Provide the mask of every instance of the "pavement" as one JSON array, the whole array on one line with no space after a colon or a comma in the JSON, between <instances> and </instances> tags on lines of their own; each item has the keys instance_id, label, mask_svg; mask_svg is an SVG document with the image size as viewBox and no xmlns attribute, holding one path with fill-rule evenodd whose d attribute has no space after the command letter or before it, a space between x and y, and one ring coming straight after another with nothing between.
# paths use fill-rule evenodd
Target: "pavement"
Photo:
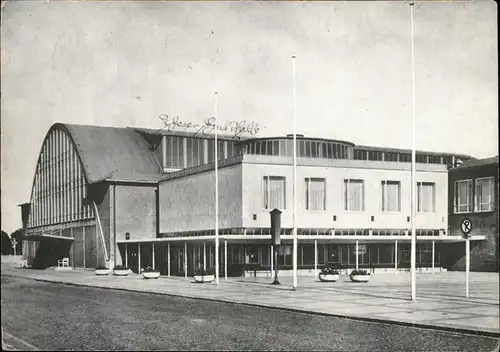
<instances>
[{"instance_id":1,"label":"pavement","mask_svg":"<svg viewBox=\"0 0 500 352\"><path fill-rule=\"evenodd\" d=\"M63 284L153 293L263 307L296 311L383 323L402 325L496 337L500 337L499 310L499 274L470 272L469 298L465 298L465 272L416 273L416 301L410 301L410 274L401 272L397 274L372 274L369 283L352 283L348 276L341 275L340 280L334 283L321 282L316 278L299 276L297 290L292 290L292 277L280 277L281 285L271 285L272 280L268 278L220 278L219 286L213 283L195 283L192 278L162 276L157 279L143 279L141 275L133 274L126 276L96 276L93 270L81 269L59 271L52 268L41 270L21 268L2 263L1 274Z\"/></svg>"}]
</instances>

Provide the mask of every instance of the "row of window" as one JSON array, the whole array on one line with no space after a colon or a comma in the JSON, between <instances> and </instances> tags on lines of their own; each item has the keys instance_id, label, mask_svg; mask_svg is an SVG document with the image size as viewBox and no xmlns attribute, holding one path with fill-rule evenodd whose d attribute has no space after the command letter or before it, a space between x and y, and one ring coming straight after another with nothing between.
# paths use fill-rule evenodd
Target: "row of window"
<instances>
[{"instance_id":1,"label":"row of window","mask_svg":"<svg viewBox=\"0 0 500 352\"><path fill-rule=\"evenodd\" d=\"M263 191L262 196L263 204L263 208L268 210L276 208L286 210L286 178L283 176L263 176ZM343 184L343 207L344 211L355 212L365 211L365 181L361 179L344 179ZM304 178L304 208L307 210L326 210L326 178ZM401 181L385 180L380 183L380 196L381 212L401 212ZM435 183L429 182L417 182L417 212L435 212Z\"/></svg>"},{"instance_id":2,"label":"row of window","mask_svg":"<svg viewBox=\"0 0 500 352\"><path fill-rule=\"evenodd\" d=\"M495 198L494 194L495 192L494 177L488 177L486 178L468 179L456 181L454 183L454 213L459 213L491 211L494 210Z\"/></svg>"},{"instance_id":3,"label":"row of window","mask_svg":"<svg viewBox=\"0 0 500 352\"><path fill-rule=\"evenodd\" d=\"M354 149L354 159L357 160L385 161L396 162L411 162L412 158L411 153L403 152L395 152L377 151L358 149ZM416 163L439 164L451 164L452 160L451 156L442 156L423 154L416 154Z\"/></svg>"},{"instance_id":4,"label":"row of window","mask_svg":"<svg viewBox=\"0 0 500 352\"><path fill-rule=\"evenodd\" d=\"M296 152L298 157L318 158L339 159L349 159L352 151L352 146L345 144L336 142L297 140L297 144ZM253 141L244 146L245 150L245 153L250 154L265 155L286 156L293 156L293 140L288 139L284 140L275 140Z\"/></svg>"},{"instance_id":5,"label":"row of window","mask_svg":"<svg viewBox=\"0 0 500 352\"><path fill-rule=\"evenodd\" d=\"M320 141L297 140L297 148L296 152L298 157L338 159L349 159L378 161L401 162L411 162L412 158L411 153L405 152L395 152L359 149L354 148L350 145L338 142ZM253 141L243 146L245 154L250 154L265 155L288 156L293 156L293 140L287 139L281 139L279 140L273 140ZM437 164L450 164L453 157L424 154L416 154L416 163Z\"/></svg>"},{"instance_id":6,"label":"row of window","mask_svg":"<svg viewBox=\"0 0 500 352\"><path fill-rule=\"evenodd\" d=\"M42 147L41 156L38 163L35 176L28 227L32 227L82 219L88 219L94 217L91 206L82 203L86 195L86 184L81 165L69 136L63 130L53 130Z\"/></svg>"},{"instance_id":7,"label":"row of window","mask_svg":"<svg viewBox=\"0 0 500 352\"><path fill-rule=\"evenodd\" d=\"M215 141L211 139L192 138L172 136L163 136L162 149L163 158L162 163L164 168L173 168L182 169L192 167L209 163L214 161L215 153ZM233 141L218 140L217 149L218 160L229 158L235 156L236 149Z\"/></svg>"},{"instance_id":8,"label":"row of window","mask_svg":"<svg viewBox=\"0 0 500 352\"><path fill-rule=\"evenodd\" d=\"M402 263L410 263L410 245L407 243L399 244L396 258L395 245L391 243L386 244L360 244L358 247L358 264L363 265L370 264L381 265L385 264L394 265L395 261ZM319 265L354 265L356 262L356 246L353 244L318 244L317 260ZM241 254L233 251L245 250L246 254L245 263L254 264L270 265L270 253L269 246L263 245L247 245L244 250L241 246L234 246L230 257L228 251L228 263L241 263ZM313 265L315 259L314 244L300 244L298 247L297 259L298 265ZM432 264L432 244L428 243L418 243L416 250L416 260L417 264ZM278 257L279 265L292 265L292 245L287 244L279 246ZM434 258L434 263L438 264L440 261L439 251L435 251Z\"/></svg>"}]
</instances>

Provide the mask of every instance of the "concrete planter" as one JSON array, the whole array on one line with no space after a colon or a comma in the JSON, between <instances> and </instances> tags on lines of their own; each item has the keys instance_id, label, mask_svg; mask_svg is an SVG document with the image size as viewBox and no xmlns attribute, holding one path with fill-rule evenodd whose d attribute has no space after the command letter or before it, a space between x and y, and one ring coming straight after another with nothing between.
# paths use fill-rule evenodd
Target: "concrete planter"
<instances>
[{"instance_id":1,"label":"concrete planter","mask_svg":"<svg viewBox=\"0 0 500 352\"><path fill-rule=\"evenodd\" d=\"M159 278L160 274L160 272L158 271L154 271L150 272L142 272L142 274L143 278L148 279L154 279Z\"/></svg>"},{"instance_id":2,"label":"concrete planter","mask_svg":"<svg viewBox=\"0 0 500 352\"><path fill-rule=\"evenodd\" d=\"M212 282L215 278L216 277L212 274L213 275L196 275L194 276L194 280L198 283L207 283Z\"/></svg>"},{"instance_id":3,"label":"concrete planter","mask_svg":"<svg viewBox=\"0 0 500 352\"><path fill-rule=\"evenodd\" d=\"M350 277L351 281L356 282L368 282L370 279L370 275L350 275Z\"/></svg>"},{"instance_id":4,"label":"concrete planter","mask_svg":"<svg viewBox=\"0 0 500 352\"><path fill-rule=\"evenodd\" d=\"M102 276L107 275L111 272L110 271L109 269L95 269L95 274L99 276Z\"/></svg>"},{"instance_id":5,"label":"concrete planter","mask_svg":"<svg viewBox=\"0 0 500 352\"><path fill-rule=\"evenodd\" d=\"M127 276L129 273L129 269L114 269L113 271L113 275L118 276Z\"/></svg>"},{"instance_id":6,"label":"concrete planter","mask_svg":"<svg viewBox=\"0 0 500 352\"><path fill-rule=\"evenodd\" d=\"M323 282L336 282L339 278L340 275L338 274L324 274L320 273L319 276L320 281Z\"/></svg>"}]
</instances>

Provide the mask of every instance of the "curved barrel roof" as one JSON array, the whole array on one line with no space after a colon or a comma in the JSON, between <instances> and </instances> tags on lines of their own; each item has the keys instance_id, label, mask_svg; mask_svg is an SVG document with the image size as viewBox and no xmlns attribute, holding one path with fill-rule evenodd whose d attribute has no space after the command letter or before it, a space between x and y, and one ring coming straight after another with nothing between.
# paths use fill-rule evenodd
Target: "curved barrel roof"
<instances>
[{"instance_id":1,"label":"curved barrel roof","mask_svg":"<svg viewBox=\"0 0 500 352\"><path fill-rule=\"evenodd\" d=\"M79 125L56 123L51 128L48 134L54 129L61 128L69 133L80 158L86 178L88 183L95 183L106 179L111 180L136 181L158 181L161 177L161 167L154 156L154 151L150 149L150 144L137 132L133 129L129 128L108 127L84 125Z\"/></svg>"}]
</instances>

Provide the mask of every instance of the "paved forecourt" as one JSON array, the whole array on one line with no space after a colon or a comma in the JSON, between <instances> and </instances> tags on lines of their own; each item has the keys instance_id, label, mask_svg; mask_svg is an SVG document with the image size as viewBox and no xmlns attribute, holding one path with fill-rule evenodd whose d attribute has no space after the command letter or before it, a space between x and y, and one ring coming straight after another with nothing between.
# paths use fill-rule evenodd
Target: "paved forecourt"
<instances>
[{"instance_id":1,"label":"paved forecourt","mask_svg":"<svg viewBox=\"0 0 500 352\"><path fill-rule=\"evenodd\" d=\"M281 285L270 285L271 278L228 278L226 282L222 276L218 286L214 283L195 284L192 278L162 276L155 280L147 280L136 274L130 274L126 277L110 276L96 276L92 270L79 269L64 271L57 271L51 268L44 270L13 268L2 264L2 274L55 282L105 288L120 289L207 299L267 307L287 309L367 320L402 324L474 333L492 336L499 336L499 278L497 273L471 273L469 298L465 298L465 272L417 273L417 301L410 301L410 277L409 273L387 274L372 274L369 283L352 283L347 276L342 276L336 283L325 283L311 277L299 277L297 290L293 291L291 285L291 277L280 278Z\"/></svg>"}]
</instances>

